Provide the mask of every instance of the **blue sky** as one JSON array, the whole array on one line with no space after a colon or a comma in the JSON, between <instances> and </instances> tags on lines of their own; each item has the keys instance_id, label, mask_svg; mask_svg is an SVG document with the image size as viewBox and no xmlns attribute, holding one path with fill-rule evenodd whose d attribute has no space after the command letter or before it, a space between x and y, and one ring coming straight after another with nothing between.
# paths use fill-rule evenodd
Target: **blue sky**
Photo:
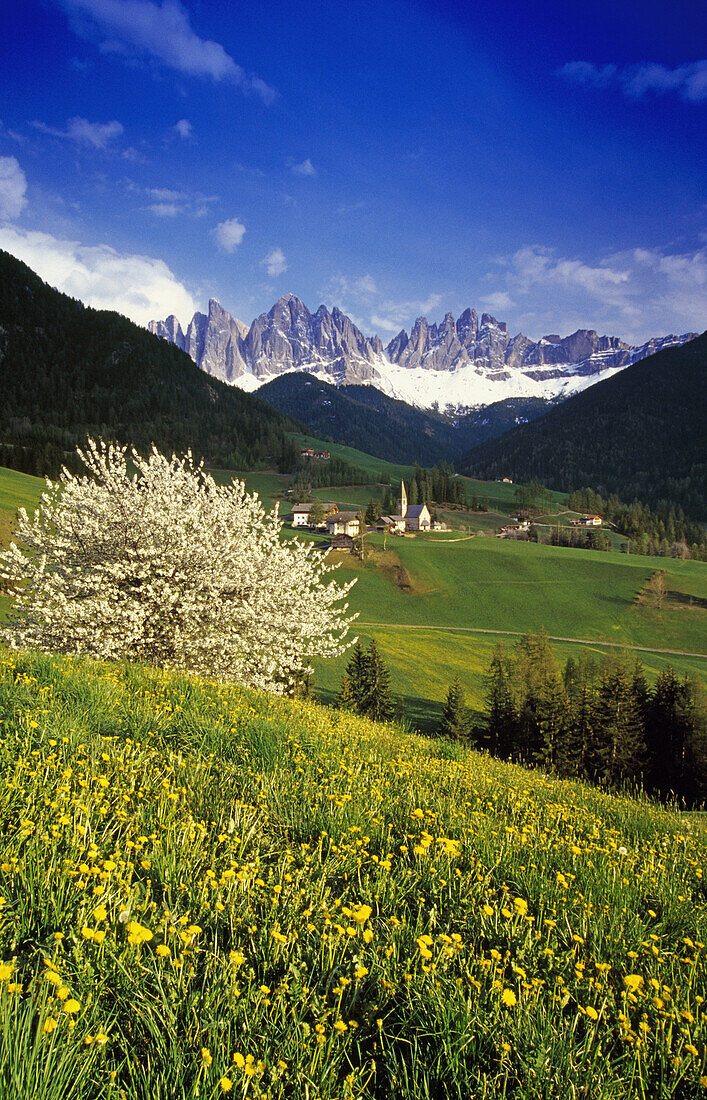
<instances>
[{"instance_id":1,"label":"blue sky","mask_svg":"<svg viewBox=\"0 0 707 1100\"><path fill-rule=\"evenodd\" d=\"M704 329L707 315L707 59L707 9L691 0L566 3L501 0L481 5L468 0L232 3L195 0L3 0L0 45L0 246L25 260L49 282L93 305L118 309L142 323L174 311L183 323L212 296L246 323L290 290L311 307L339 304L364 330L388 339L424 312L433 321L473 304L533 337L587 326L638 342L651 335Z\"/></svg>"}]
</instances>

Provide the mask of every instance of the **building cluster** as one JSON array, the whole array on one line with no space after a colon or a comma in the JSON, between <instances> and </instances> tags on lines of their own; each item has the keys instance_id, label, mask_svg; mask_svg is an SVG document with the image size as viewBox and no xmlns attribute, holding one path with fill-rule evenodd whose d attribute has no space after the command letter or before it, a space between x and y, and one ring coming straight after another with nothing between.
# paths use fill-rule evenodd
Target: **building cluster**
<instances>
[{"instance_id":1,"label":"building cluster","mask_svg":"<svg viewBox=\"0 0 707 1100\"><path fill-rule=\"evenodd\" d=\"M306 459L310 459L329 460L331 456L329 450L316 450L310 447L300 449L300 457Z\"/></svg>"},{"instance_id":2,"label":"building cluster","mask_svg":"<svg viewBox=\"0 0 707 1100\"><path fill-rule=\"evenodd\" d=\"M292 509L292 526L296 528L308 528L314 530L325 530L332 539L332 549L350 549L354 539L361 535L362 520L358 512L341 510L335 502L315 501L315 502L295 504ZM433 522L427 504L409 506L405 486L403 482L397 512L393 515L383 515L368 530L398 534L445 529L443 524Z\"/></svg>"},{"instance_id":3,"label":"building cluster","mask_svg":"<svg viewBox=\"0 0 707 1100\"><path fill-rule=\"evenodd\" d=\"M591 514L570 520L570 525L577 527L588 527L601 526L603 522L602 517L596 514Z\"/></svg>"}]
</instances>

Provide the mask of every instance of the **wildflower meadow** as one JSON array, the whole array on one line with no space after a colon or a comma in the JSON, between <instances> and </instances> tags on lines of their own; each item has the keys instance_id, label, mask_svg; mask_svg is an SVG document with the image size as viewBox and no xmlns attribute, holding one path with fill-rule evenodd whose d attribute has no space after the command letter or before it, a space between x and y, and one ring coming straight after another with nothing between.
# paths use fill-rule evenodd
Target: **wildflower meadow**
<instances>
[{"instance_id":1,"label":"wildflower meadow","mask_svg":"<svg viewBox=\"0 0 707 1100\"><path fill-rule=\"evenodd\" d=\"M161 1100L198 1097L306 1098L679 1097L707 1096L705 1042L706 842L700 818L502 763L445 740L433 741L347 713L125 663L108 664L0 651L0 1096L38 1100Z\"/></svg>"}]
</instances>

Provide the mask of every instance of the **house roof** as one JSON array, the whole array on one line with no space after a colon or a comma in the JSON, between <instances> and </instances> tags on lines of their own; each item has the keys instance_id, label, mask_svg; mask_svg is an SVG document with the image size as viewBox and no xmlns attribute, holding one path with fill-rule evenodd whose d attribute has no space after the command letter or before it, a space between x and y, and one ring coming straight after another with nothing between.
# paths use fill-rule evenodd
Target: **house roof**
<instances>
[{"instance_id":1,"label":"house roof","mask_svg":"<svg viewBox=\"0 0 707 1100\"><path fill-rule=\"evenodd\" d=\"M428 511L426 503L421 505L408 506L405 518L419 518L424 510Z\"/></svg>"},{"instance_id":2,"label":"house roof","mask_svg":"<svg viewBox=\"0 0 707 1100\"><path fill-rule=\"evenodd\" d=\"M293 504L293 512L308 513L313 509L313 503ZM322 501L321 504L324 509L337 510L339 505L333 502L328 502Z\"/></svg>"},{"instance_id":3,"label":"house roof","mask_svg":"<svg viewBox=\"0 0 707 1100\"><path fill-rule=\"evenodd\" d=\"M358 520L358 513L353 511L340 511L328 518L328 522L335 523L342 522L346 523L354 520Z\"/></svg>"}]
</instances>

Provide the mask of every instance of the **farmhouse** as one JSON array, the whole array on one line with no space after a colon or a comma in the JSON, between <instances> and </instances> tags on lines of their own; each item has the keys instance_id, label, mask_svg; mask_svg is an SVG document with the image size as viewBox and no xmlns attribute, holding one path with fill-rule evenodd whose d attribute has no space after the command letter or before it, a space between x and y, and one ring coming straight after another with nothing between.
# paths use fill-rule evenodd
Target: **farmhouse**
<instances>
[{"instance_id":1,"label":"farmhouse","mask_svg":"<svg viewBox=\"0 0 707 1100\"><path fill-rule=\"evenodd\" d=\"M350 535L344 534L337 534L339 535L334 535L331 541L331 549L335 551L350 552L353 550L354 540Z\"/></svg>"},{"instance_id":2,"label":"farmhouse","mask_svg":"<svg viewBox=\"0 0 707 1100\"><path fill-rule=\"evenodd\" d=\"M397 515L382 515L376 523L375 527L377 531L381 531L387 530L396 533L403 533L405 529L405 522L404 517Z\"/></svg>"},{"instance_id":3,"label":"farmhouse","mask_svg":"<svg viewBox=\"0 0 707 1100\"><path fill-rule=\"evenodd\" d=\"M329 460L331 456L329 450L316 450L310 447L301 449L300 454L302 458L310 459Z\"/></svg>"},{"instance_id":4,"label":"farmhouse","mask_svg":"<svg viewBox=\"0 0 707 1100\"><path fill-rule=\"evenodd\" d=\"M327 533L332 536L344 534L354 538L359 536L360 530L360 522L358 514L352 511L338 511L327 517L326 522Z\"/></svg>"},{"instance_id":5,"label":"farmhouse","mask_svg":"<svg viewBox=\"0 0 707 1100\"><path fill-rule=\"evenodd\" d=\"M314 503L301 503L293 506L292 513L292 527L307 527L311 526L310 519L310 514L314 507ZM325 515L338 512L338 504L331 502L321 502Z\"/></svg>"},{"instance_id":6,"label":"farmhouse","mask_svg":"<svg viewBox=\"0 0 707 1100\"><path fill-rule=\"evenodd\" d=\"M603 521L602 517L596 514L588 514L590 515L583 516L577 519L573 519L570 521L572 526L589 527L602 525Z\"/></svg>"}]
</instances>

